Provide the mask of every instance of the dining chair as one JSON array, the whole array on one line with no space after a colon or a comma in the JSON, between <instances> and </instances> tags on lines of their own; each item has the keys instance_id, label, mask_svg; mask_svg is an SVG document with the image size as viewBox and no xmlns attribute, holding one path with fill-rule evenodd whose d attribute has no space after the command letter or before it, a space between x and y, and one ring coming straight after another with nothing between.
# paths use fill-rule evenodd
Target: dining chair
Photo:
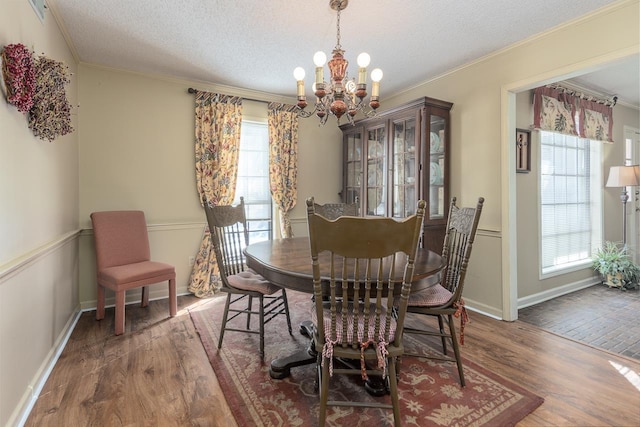
<instances>
[{"instance_id":1,"label":"dining chair","mask_svg":"<svg viewBox=\"0 0 640 427\"><path fill-rule=\"evenodd\" d=\"M420 357L456 362L461 384L464 388L465 384L462 361L454 323L454 317L460 318L460 345L464 344L464 328L468 318L462 295L469 261L484 201L484 198L480 197L475 208L468 207L460 209L456 204L456 197L452 197L450 205L442 253L443 266L440 283L410 295L407 310L408 314L436 316L438 320L438 331L424 328L405 327L405 333L435 336L442 338L443 355L426 356L422 354L416 355ZM449 357L447 353L447 341L451 342L455 358ZM448 333L444 328L445 316L447 321Z\"/></svg>"},{"instance_id":2,"label":"dining chair","mask_svg":"<svg viewBox=\"0 0 640 427\"><path fill-rule=\"evenodd\" d=\"M148 285L168 281L170 317L174 317L177 311L176 276L174 265L150 260L150 250L146 220L143 211L104 211L93 212L90 216L92 222L95 245L97 282L97 299L96 320L102 320L105 315L105 288L115 291L115 335L120 335L124 332L125 320L125 296L126 290L142 287L141 306L146 308L149 299Z\"/></svg>"},{"instance_id":3,"label":"dining chair","mask_svg":"<svg viewBox=\"0 0 640 427\"><path fill-rule=\"evenodd\" d=\"M306 203L313 275L313 289L315 309L312 314L314 345L318 352L317 371L320 396L319 425L325 426L327 406L348 406L392 409L395 427L401 424L395 360L403 354L403 327L414 268L414 264L426 203L420 201L415 215L400 221L389 218L369 218L344 216L332 221L316 213L313 198L308 198ZM335 374L360 375L364 381L371 375L381 377L387 380L392 403L340 400L328 401L329 379ZM320 276L319 256L329 256L331 268L328 278ZM353 367L333 366L335 358L360 360L360 365ZM397 317L393 316L395 298L387 298L387 294L399 294ZM367 361L376 363L374 368L365 365ZM328 301L323 301L323 296L328 294Z\"/></svg>"},{"instance_id":4,"label":"dining chair","mask_svg":"<svg viewBox=\"0 0 640 427\"><path fill-rule=\"evenodd\" d=\"M278 315L286 315L289 335L292 334L286 290L273 284L247 266L244 251L249 241L249 232L245 212L244 198L241 196L239 204L235 206L229 205L212 206L205 202L205 210L222 285L220 290L227 293L218 345L218 349L221 348L225 332L230 331L242 332L252 334L259 334L260 340L260 357L264 359L264 325ZM227 324L240 315L246 315L246 326L242 328ZM252 316L258 318L258 329L252 328L251 323ZM256 312L253 306L254 298L260 301ZM241 302L246 302L246 306L239 308Z\"/></svg>"},{"instance_id":5,"label":"dining chair","mask_svg":"<svg viewBox=\"0 0 640 427\"><path fill-rule=\"evenodd\" d=\"M314 207L316 213L323 216L328 219L333 220L341 216L358 216L358 203L352 203L349 204L345 203L334 203L318 204L314 202Z\"/></svg>"}]
</instances>

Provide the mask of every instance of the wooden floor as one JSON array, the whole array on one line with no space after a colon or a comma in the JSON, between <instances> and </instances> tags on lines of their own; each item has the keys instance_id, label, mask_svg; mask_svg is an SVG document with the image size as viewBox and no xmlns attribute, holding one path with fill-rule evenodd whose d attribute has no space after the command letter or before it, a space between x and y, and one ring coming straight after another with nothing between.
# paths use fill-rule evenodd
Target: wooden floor
<instances>
[{"instance_id":1,"label":"wooden floor","mask_svg":"<svg viewBox=\"0 0 640 427\"><path fill-rule=\"evenodd\" d=\"M135 306L127 306L125 335L118 337L113 336L113 310L107 310L106 319L97 323L92 312L83 314L31 413L25 426L236 426L186 309L189 305L204 303L192 296L178 297L179 311L177 318L169 319L167 301L153 301L146 310ZM462 348L465 356L544 397L544 404L517 425L524 426L640 426L640 362L592 348L547 332L523 322L503 322L470 312L471 321L465 331L465 344Z\"/></svg>"}]
</instances>

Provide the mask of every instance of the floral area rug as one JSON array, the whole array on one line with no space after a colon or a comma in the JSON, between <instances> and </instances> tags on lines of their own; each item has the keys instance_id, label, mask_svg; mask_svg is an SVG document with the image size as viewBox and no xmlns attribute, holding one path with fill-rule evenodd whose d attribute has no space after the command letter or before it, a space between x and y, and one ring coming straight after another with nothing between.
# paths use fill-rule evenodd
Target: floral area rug
<instances>
[{"instance_id":1,"label":"floral area rug","mask_svg":"<svg viewBox=\"0 0 640 427\"><path fill-rule=\"evenodd\" d=\"M291 368L291 376L277 381L269 376L269 366L272 359L289 355L308 344L308 339L300 334L297 325L310 318L311 303L309 294L288 291L293 336L288 334L284 316L280 316L265 325L265 355L264 362L259 359L259 335L234 332L226 332L221 350L216 349L225 298L215 298L190 310L190 314L230 408L239 426L317 426L319 403L315 382L315 364ZM466 387L460 387L455 363L406 356L402 359L398 385L403 426L513 426L543 403L542 398L466 359L463 360ZM327 426L393 426L393 416L390 410L343 407L330 407L327 411ZM330 382L330 400L348 398L390 402L389 396L374 397L365 392L360 376L335 375ZM405 335L406 351L426 353L440 350L428 347L420 338Z\"/></svg>"}]
</instances>

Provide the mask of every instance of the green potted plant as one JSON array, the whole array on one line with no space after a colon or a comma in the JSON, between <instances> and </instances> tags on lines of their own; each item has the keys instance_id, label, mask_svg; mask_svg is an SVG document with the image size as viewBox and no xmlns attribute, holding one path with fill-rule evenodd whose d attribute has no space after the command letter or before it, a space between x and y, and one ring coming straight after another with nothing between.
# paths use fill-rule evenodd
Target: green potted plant
<instances>
[{"instance_id":1,"label":"green potted plant","mask_svg":"<svg viewBox=\"0 0 640 427\"><path fill-rule=\"evenodd\" d=\"M611 287L619 287L625 289L631 287L636 287L640 278L640 268L631 258L626 247L621 247L614 242L606 241L603 247L598 249L593 256L593 268L606 278L605 284Z\"/></svg>"}]
</instances>

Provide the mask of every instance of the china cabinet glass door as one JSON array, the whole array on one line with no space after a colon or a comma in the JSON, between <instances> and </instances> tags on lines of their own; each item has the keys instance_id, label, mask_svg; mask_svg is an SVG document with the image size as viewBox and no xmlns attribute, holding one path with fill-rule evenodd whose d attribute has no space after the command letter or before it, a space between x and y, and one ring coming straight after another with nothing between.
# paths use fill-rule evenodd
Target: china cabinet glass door
<instances>
[{"instance_id":1,"label":"china cabinet glass door","mask_svg":"<svg viewBox=\"0 0 640 427\"><path fill-rule=\"evenodd\" d=\"M430 172L429 179L429 209L428 211L429 219L441 219L445 218L445 209L446 203L445 196L445 178L447 174L445 169L448 163L445 160L448 153L446 153L446 141L448 137L445 133L446 129L446 122L445 118L430 114L429 119L430 126L429 141L429 158L430 164L429 168Z\"/></svg>"},{"instance_id":2,"label":"china cabinet glass door","mask_svg":"<svg viewBox=\"0 0 640 427\"><path fill-rule=\"evenodd\" d=\"M450 190L449 156L450 152L450 113L453 103L431 98L423 97L383 112L374 117L358 120L355 125L345 124L340 126L343 133L344 150L343 187L343 201L347 203L357 202L362 216L387 216L395 218L403 218L414 214L418 200L425 200L428 204L424 219L421 246L441 254L449 206Z\"/></svg>"},{"instance_id":3,"label":"china cabinet glass door","mask_svg":"<svg viewBox=\"0 0 640 427\"><path fill-rule=\"evenodd\" d=\"M386 149L386 130L385 126L381 126L374 128L369 128L366 130L367 138L367 167L366 198L365 215L385 216L387 214L386 209Z\"/></svg>"},{"instance_id":4,"label":"china cabinet glass door","mask_svg":"<svg viewBox=\"0 0 640 427\"><path fill-rule=\"evenodd\" d=\"M346 151L345 155L346 161L346 180L344 202L349 204L354 203L360 204L362 183L362 130L358 130L345 135L346 143Z\"/></svg>"},{"instance_id":5,"label":"china cabinet glass door","mask_svg":"<svg viewBox=\"0 0 640 427\"><path fill-rule=\"evenodd\" d=\"M415 213L417 198L417 172L418 168L416 144L416 122L415 118L397 120L393 121L393 125L392 146L391 150L392 156L392 209L391 216L397 218L403 218L411 215Z\"/></svg>"}]
</instances>

